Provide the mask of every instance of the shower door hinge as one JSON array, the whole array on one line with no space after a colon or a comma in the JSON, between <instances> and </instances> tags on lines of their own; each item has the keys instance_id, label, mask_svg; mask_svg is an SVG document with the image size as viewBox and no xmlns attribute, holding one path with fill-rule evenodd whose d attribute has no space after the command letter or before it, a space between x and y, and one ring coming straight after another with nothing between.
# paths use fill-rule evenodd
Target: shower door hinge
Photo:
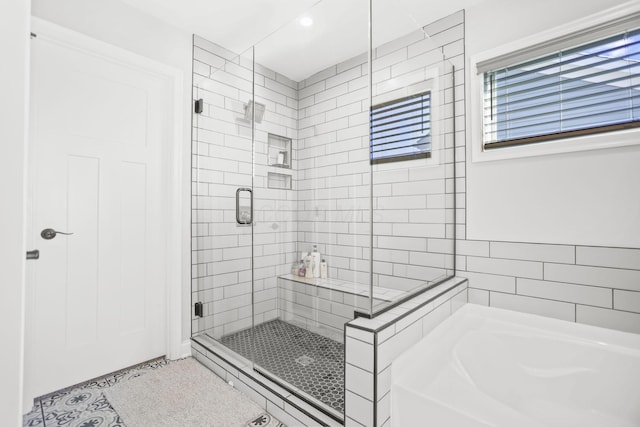
<instances>
[{"instance_id":1,"label":"shower door hinge","mask_svg":"<svg viewBox=\"0 0 640 427\"><path fill-rule=\"evenodd\" d=\"M195 316L199 317L203 317L203 306L202 302L196 302L195 305Z\"/></svg>"},{"instance_id":2,"label":"shower door hinge","mask_svg":"<svg viewBox=\"0 0 640 427\"><path fill-rule=\"evenodd\" d=\"M199 99L195 101L195 113L197 114L201 114L203 111L203 99Z\"/></svg>"}]
</instances>

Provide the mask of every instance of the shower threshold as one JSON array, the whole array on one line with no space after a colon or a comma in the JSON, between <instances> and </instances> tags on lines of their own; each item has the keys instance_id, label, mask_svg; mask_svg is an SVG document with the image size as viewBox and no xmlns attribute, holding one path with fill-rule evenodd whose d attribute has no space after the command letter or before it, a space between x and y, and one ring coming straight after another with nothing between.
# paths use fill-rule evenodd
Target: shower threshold
<instances>
[{"instance_id":1,"label":"shower threshold","mask_svg":"<svg viewBox=\"0 0 640 427\"><path fill-rule=\"evenodd\" d=\"M288 425L307 425L340 426L344 425L344 411L336 409L294 384L289 383L277 374L256 361L252 361L250 350L242 354L221 342L234 336L238 343L243 331L246 335L251 329L230 334L222 339L216 339L207 331L203 331L192 337L192 352L195 358L226 381L246 394L276 417ZM342 352L336 357L344 358L344 347L342 343L314 334L318 340L328 340ZM301 367L308 360L297 356L298 362L292 359L291 363ZM344 390L336 393L336 400L342 399L342 404L344 408ZM339 380L337 385L343 390L345 380ZM283 322L288 330L294 330L288 322ZM344 364L337 374L344 375ZM307 333L306 329L298 328ZM309 356L315 362L314 356ZM264 334L265 339L270 335Z\"/></svg>"}]
</instances>

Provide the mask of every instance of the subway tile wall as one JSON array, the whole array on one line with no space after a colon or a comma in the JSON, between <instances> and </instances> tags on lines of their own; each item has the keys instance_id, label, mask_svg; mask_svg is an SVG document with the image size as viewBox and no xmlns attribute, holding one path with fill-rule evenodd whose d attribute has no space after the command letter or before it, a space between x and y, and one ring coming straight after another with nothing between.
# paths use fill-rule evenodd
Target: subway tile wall
<instances>
[{"instance_id":1,"label":"subway tile wall","mask_svg":"<svg viewBox=\"0 0 640 427\"><path fill-rule=\"evenodd\" d=\"M376 200L381 222L391 223L391 230L401 231L398 235L377 236L374 257L394 265L388 276L379 271L377 283L389 287L392 282L402 289L412 289L415 277L427 277L428 269L414 271L404 276L402 265L443 268L447 274L450 267L446 255L453 253L453 231L464 241L465 235L465 164L464 11L460 11L427 26L420 32L377 48L375 56L388 77L394 73L408 72L408 78L413 78L410 70L428 70L430 61L443 57L455 67L455 87L444 86L445 103L455 103L455 117L446 115L444 135L444 167L451 169L442 174L429 168L400 168L379 173L380 192L386 183L391 186L392 195L380 196ZM357 319L346 326L345 426L391 426L390 401L391 364L396 357L415 343L469 300L467 282L457 277L372 320ZM421 224L430 223L422 218L444 217L444 235L419 235L433 231L426 227L420 230ZM436 299L407 315L406 311L442 292ZM403 194L406 190L420 194L427 194L424 200ZM465 260L458 257L455 261L458 268ZM363 326L370 331L358 329L353 326ZM384 88L384 82L379 80L380 87ZM456 209L453 209L454 196Z\"/></svg>"},{"instance_id":2,"label":"subway tile wall","mask_svg":"<svg viewBox=\"0 0 640 427\"><path fill-rule=\"evenodd\" d=\"M238 56L217 45L196 36L194 40L193 77L193 98L204 100L203 112L193 117L192 178L192 282L193 301L204 302L204 318L192 317L194 332L207 331L216 338L251 326L252 303L251 268L252 249L254 256L254 306L257 323L277 318L277 276L290 271L291 264L296 257L296 194L295 190L296 160L292 159L291 170L276 169L279 173L292 175L292 190L267 188L268 173L276 170L268 162L268 133L296 140L297 136L297 83L258 64L254 75L250 56ZM254 244L252 248L251 227L235 224L236 189L254 186ZM267 105L262 122L255 125L255 153L252 152L251 123L244 120L245 106L252 97L252 81L255 77L255 101ZM252 159L255 154L256 164L252 180Z\"/></svg>"},{"instance_id":3,"label":"subway tile wall","mask_svg":"<svg viewBox=\"0 0 640 427\"><path fill-rule=\"evenodd\" d=\"M434 136L433 159L420 159L373 166L373 190L368 148L368 115L369 107L368 78L369 68L365 54L326 69L299 83L299 108L297 156L298 160L298 247L304 251L316 244L328 262L331 277L359 283L369 283L370 211L370 198L373 193L374 223L373 285L387 288L408 291L453 274L454 220L454 129L452 115L454 101L459 115L463 114L464 45L463 13L460 12L375 49L372 65L373 77L372 102L376 104L414 94L430 89L439 96L439 133ZM464 138L464 126L458 124L455 137ZM454 100L453 71L451 65L455 66L456 91Z\"/></svg>"},{"instance_id":4,"label":"subway tile wall","mask_svg":"<svg viewBox=\"0 0 640 427\"><path fill-rule=\"evenodd\" d=\"M357 319L347 324L346 328L345 393L345 426L365 427L391 426L391 365L397 357L419 341L439 324L467 302L467 283L465 279L455 278L417 297L406 304L373 319Z\"/></svg>"},{"instance_id":5,"label":"subway tile wall","mask_svg":"<svg viewBox=\"0 0 640 427\"><path fill-rule=\"evenodd\" d=\"M354 311L356 306L366 306L366 296L328 288L280 277L278 281L279 315L280 319L340 342L344 342L344 325L354 318Z\"/></svg>"},{"instance_id":6,"label":"subway tile wall","mask_svg":"<svg viewBox=\"0 0 640 427\"><path fill-rule=\"evenodd\" d=\"M467 240L458 242L457 253L465 268L458 268L458 276L469 278L469 302L530 313L630 332L640 333L640 249L632 249L567 245Z\"/></svg>"}]
</instances>

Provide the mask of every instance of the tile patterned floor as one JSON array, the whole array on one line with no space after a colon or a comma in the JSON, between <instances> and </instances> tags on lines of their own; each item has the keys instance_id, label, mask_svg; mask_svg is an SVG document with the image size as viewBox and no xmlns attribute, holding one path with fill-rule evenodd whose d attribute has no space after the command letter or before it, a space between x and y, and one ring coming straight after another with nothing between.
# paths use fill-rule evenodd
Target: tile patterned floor
<instances>
[{"instance_id":1,"label":"tile patterned floor","mask_svg":"<svg viewBox=\"0 0 640 427\"><path fill-rule=\"evenodd\" d=\"M163 367L172 362L163 358L150 361L137 366L120 371L92 381L52 393L36 399L33 409L23 417L23 427L33 427L37 426L46 427L62 426L69 427L126 427L126 425L108 402L101 390L127 380L143 375L147 372Z\"/></svg>"},{"instance_id":2,"label":"tile patterned floor","mask_svg":"<svg viewBox=\"0 0 640 427\"><path fill-rule=\"evenodd\" d=\"M52 427L56 426L73 427L127 427L123 421L102 393L102 389L110 387L123 381L127 381L174 362L163 358L157 359L72 387L37 398L33 408L30 412L23 416L23 427ZM285 426L265 412L261 417L247 421L247 426Z\"/></svg>"},{"instance_id":3,"label":"tile patterned floor","mask_svg":"<svg viewBox=\"0 0 640 427\"><path fill-rule=\"evenodd\" d=\"M262 367L341 413L344 411L344 344L277 319L254 327L256 349L255 362ZM226 346L248 359L252 360L252 330L248 329L223 337L220 341Z\"/></svg>"}]
</instances>

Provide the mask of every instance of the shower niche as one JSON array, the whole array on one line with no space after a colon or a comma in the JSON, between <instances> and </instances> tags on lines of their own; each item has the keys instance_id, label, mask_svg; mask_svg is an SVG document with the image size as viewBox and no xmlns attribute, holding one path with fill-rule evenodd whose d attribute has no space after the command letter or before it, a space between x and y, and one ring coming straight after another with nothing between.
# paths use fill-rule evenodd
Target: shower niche
<instances>
[{"instance_id":1,"label":"shower niche","mask_svg":"<svg viewBox=\"0 0 640 427\"><path fill-rule=\"evenodd\" d=\"M241 53L194 35L193 100L203 99L205 112L193 116L192 171L192 304L202 303L199 315L192 315L192 338L196 355L207 358L225 379L245 383L268 381L285 405L271 411L287 411L289 401L318 424L343 424L345 418L344 365L344 325L359 316L373 318L409 302L412 296L437 285L454 274L455 204L454 188L455 152L455 72L440 36L437 43L429 34L456 29L457 23L416 26L414 16L391 0L377 2L372 16L382 18L369 24L369 1L322 0L299 16L313 15L319 28L330 22L334 30L320 35L309 28L303 35L297 18ZM373 133L379 150L401 151L404 141L429 139L429 155L402 161L372 162L370 148ZM420 129L410 127L405 120L412 108L385 111L386 104L430 92L429 110L421 105ZM299 262L314 246L327 266L326 278L300 277ZM375 108L388 116L383 128L370 127L370 111ZM397 33L376 30L393 21L406 23ZM250 220L237 221L239 205ZM345 45L339 56L326 46Z\"/></svg>"},{"instance_id":2,"label":"shower niche","mask_svg":"<svg viewBox=\"0 0 640 427\"><path fill-rule=\"evenodd\" d=\"M274 134L268 132L267 161L271 170L267 172L267 187L273 189L279 189L292 190L292 185L291 156L292 151L292 139Z\"/></svg>"},{"instance_id":3,"label":"shower niche","mask_svg":"<svg viewBox=\"0 0 640 427\"><path fill-rule=\"evenodd\" d=\"M291 155L292 139L270 133L268 135L268 164L273 167L291 169Z\"/></svg>"}]
</instances>

